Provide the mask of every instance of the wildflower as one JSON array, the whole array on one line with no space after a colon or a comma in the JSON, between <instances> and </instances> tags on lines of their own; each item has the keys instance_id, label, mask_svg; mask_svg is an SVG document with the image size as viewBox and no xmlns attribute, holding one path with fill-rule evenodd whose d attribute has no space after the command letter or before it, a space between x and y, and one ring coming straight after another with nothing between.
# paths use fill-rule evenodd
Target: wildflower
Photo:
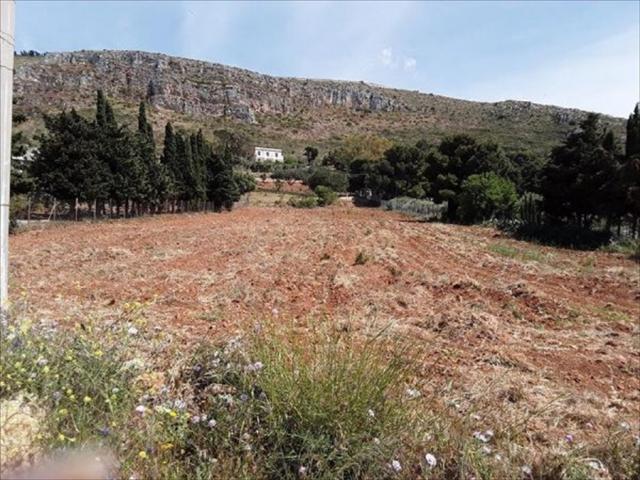
<instances>
[{"instance_id":1,"label":"wildflower","mask_svg":"<svg viewBox=\"0 0 640 480\"><path fill-rule=\"evenodd\" d=\"M605 470L605 468L601 462L599 460L595 459L591 459L587 464L589 467L597 471Z\"/></svg>"},{"instance_id":2,"label":"wildflower","mask_svg":"<svg viewBox=\"0 0 640 480\"><path fill-rule=\"evenodd\" d=\"M401 463L397 460L394 459L391 463L390 466L393 471L397 473L399 473L402 469Z\"/></svg>"},{"instance_id":3,"label":"wildflower","mask_svg":"<svg viewBox=\"0 0 640 480\"><path fill-rule=\"evenodd\" d=\"M418 398L421 394L419 390L412 388L408 388L406 391L407 396L411 399L413 399Z\"/></svg>"},{"instance_id":4,"label":"wildflower","mask_svg":"<svg viewBox=\"0 0 640 480\"><path fill-rule=\"evenodd\" d=\"M94 352L94 356L98 357L99 358L103 356L104 354L104 352L102 350L98 349L95 351Z\"/></svg>"},{"instance_id":5,"label":"wildflower","mask_svg":"<svg viewBox=\"0 0 640 480\"><path fill-rule=\"evenodd\" d=\"M173 443L169 443L171 442L163 444L162 443L161 448L160 446L161 450L168 450L174 447Z\"/></svg>"},{"instance_id":6,"label":"wildflower","mask_svg":"<svg viewBox=\"0 0 640 480\"><path fill-rule=\"evenodd\" d=\"M437 460L436 457L432 454L431 453L427 453L425 456L425 460L427 464L430 468L434 468L437 464Z\"/></svg>"},{"instance_id":7,"label":"wildflower","mask_svg":"<svg viewBox=\"0 0 640 480\"><path fill-rule=\"evenodd\" d=\"M43 366L47 365L48 362L47 359L43 358L44 357L39 357L36 363L39 366Z\"/></svg>"},{"instance_id":8,"label":"wildflower","mask_svg":"<svg viewBox=\"0 0 640 480\"><path fill-rule=\"evenodd\" d=\"M574 436L572 434L568 434L564 436L566 443L572 444L574 441Z\"/></svg>"},{"instance_id":9,"label":"wildflower","mask_svg":"<svg viewBox=\"0 0 640 480\"><path fill-rule=\"evenodd\" d=\"M274 307L272 310L272 314L274 317L278 317L279 314L279 310L278 309Z\"/></svg>"},{"instance_id":10,"label":"wildflower","mask_svg":"<svg viewBox=\"0 0 640 480\"><path fill-rule=\"evenodd\" d=\"M92 402L92 398L88 396L84 396L83 401L86 404L88 404Z\"/></svg>"},{"instance_id":11,"label":"wildflower","mask_svg":"<svg viewBox=\"0 0 640 480\"><path fill-rule=\"evenodd\" d=\"M526 465L525 465L521 467L521 472L527 477L531 477L532 475L532 470L530 466Z\"/></svg>"},{"instance_id":12,"label":"wildflower","mask_svg":"<svg viewBox=\"0 0 640 480\"><path fill-rule=\"evenodd\" d=\"M240 395L240 400L243 402L245 402L249 400L249 396L245 393L244 393Z\"/></svg>"},{"instance_id":13,"label":"wildflower","mask_svg":"<svg viewBox=\"0 0 640 480\"><path fill-rule=\"evenodd\" d=\"M301 465L298 470L299 476L302 477L306 477L307 472L307 468L306 467Z\"/></svg>"},{"instance_id":14,"label":"wildflower","mask_svg":"<svg viewBox=\"0 0 640 480\"><path fill-rule=\"evenodd\" d=\"M196 424L200 423L201 419L200 416L196 415L195 415L191 417L191 423Z\"/></svg>"},{"instance_id":15,"label":"wildflower","mask_svg":"<svg viewBox=\"0 0 640 480\"><path fill-rule=\"evenodd\" d=\"M146 411L146 407L142 405L138 405L135 409L136 412L142 415L144 415L145 411Z\"/></svg>"},{"instance_id":16,"label":"wildflower","mask_svg":"<svg viewBox=\"0 0 640 480\"><path fill-rule=\"evenodd\" d=\"M629 423L627 422L624 422L620 423L620 428L624 431L629 431L631 428Z\"/></svg>"},{"instance_id":17,"label":"wildflower","mask_svg":"<svg viewBox=\"0 0 640 480\"><path fill-rule=\"evenodd\" d=\"M99 429L98 428L98 432L101 436L105 437L109 435L110 433L110 429L106 426Z\"/></svg>"},{"instance_id":18,"label":"wildflower","mask_svg":"<svg viewBox=\"0 0 640 480\"><path fill-rule=\"evenodd\" d=\"M262 362L258 361L257 362L250 364L245 367L245 371L248 372L257 372L263 369L264 366Z\"/></svg>"},{"instance_id":19,"label":"wildflower","mask_svg":"<svg viewBox=\"0 0 640 480\"><path fill-rule=\"evenodd\" d=\"M132 336L134 336L138 334L138 330L136 327L132 326L128 328L127 333Z\"/></svg>"},{"instance_id":20,"label":"wildflower","mask_svg":"<svg viewBox=\"0 0 640 480\"><path fill-rule=\"evenodd\" d=\"M64 434L60 433L59 433L57 438L58 438L59 441L64 441L66 437L65 436Z\"/></svg>"},{"instance_id":21,"label":"wildflower","mask_svg":"<svg viewBox=\"0 0 640 480\"><path fill-rule=\"evenodd\" d=\"M176 418L177 416L177 412L174 412L176 411L169 409L171 410L168 410L167 414L173 418Z\"/></svg>"},{"instance_id":22,"label":"wildflower","mask_svg":"<svg viewBox=\"0 0 640 480\"><path fill-rule=\"evenodd\" d=\"M59 391L55 391L52 395L54 400L57 402L59 402L62 396L62 393Z\"/></svg>"},{"instance_id":23,"label":"wildflower","mask_svg":"<svg viewBox=\"0 0 640 480\"><path fill-rule=\"evenodd\" d=\"M112 388L112 393L115 394L119 393L119 388L115 387Z\"/></svg>"},{"instance_id":24,"label":"wildflower","mask_svg":"<svg viewBox=\"0 0 640 480\"><path fill-rule=\"evenodd\" d=\"M69 411L65 408L63 408L59 410L58 413L61 416L65 416L68 412Z\"/></svg>"},{"instance_id":25,"label":"wildflower","mask_svg":"<svg viewBox=\"0 0 640 480\"><path fill-rule=\"evenodd\" d=\"M373 439L373 443L376 445L380 445L380 443L381 443L379 438L378 437L374 437Z\"/></svg>"},{"instance_id":26,"label":"wildflower","mask_svg":"<svg viewBox=\"0 0 640 480\"><path fill-rule=\"evenodd\" d=\"M371 409L369 409L367 413L370 418L375 418L375 412Z\"/></svg>"},{"instance_id":27,"label":"wildflower","mask_svg":"<svg viewBox=\"0 0 640 480\"><path fill-rule=\"evenodd\" d=\"M215 419L210 419L207 424L209 428L212 428L216 427L217 423Z\"/></svg>"},{"instance_id":28,"label":"wildflower","mask_svg":"<svg viewBox=\"0 0 640 480\"><path fill-rule=\"evenodd\" d=\"M138 453L138 457L143 460L144 460L148 458L147 452L143 450Z\"/></svg>"},{"instance_id":29,"label":"wildflower","mask_svg":"<svg viewBox=\"0 0 640 480\"><path fill-rule=\"evenodd\" d=\"M481 449L484 454L489 455L492 453L492 448L489 446L486 445L481 448L483 449Z\"/></svg>"},{"instance_id":30,"label":"wildflower","mask_svg":"<svg viewBox=\"0 0 640 480\"><path fill-rule=\"evenodd\" d=\"M179 410L183 410L186 406L186 402L185 402L182 400L179 399L174 401L174 407Z\"/></svg>"},{"instance_id":31,"label":"wildflower","mask_svg":"<svg viewBox=\"0 0 640 480\"><path fill-rule=\"evenodd\" d=\"M472 436L483 443L488 443L492 438L494 434L492 430L488 430L484 432L475 431Z\"/></svg>"}]
</instances>

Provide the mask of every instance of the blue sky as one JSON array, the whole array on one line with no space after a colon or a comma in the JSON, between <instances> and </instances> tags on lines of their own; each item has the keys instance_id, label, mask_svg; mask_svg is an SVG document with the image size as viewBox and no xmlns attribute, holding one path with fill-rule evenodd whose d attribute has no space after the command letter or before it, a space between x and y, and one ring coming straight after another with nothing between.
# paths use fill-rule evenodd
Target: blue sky
<instances>
[{"instance_id":1,"label":"blue sky","mask_svg":"<svg viewBox=\"0 0 640 480\"><path fill-rule=\"evenodd\" d=\"M236 2L165 1L111 2L86 1L57 2L18 1L16 11L16 48L55 51L87 49L131 49L158 52L233 65L273 75L358 80L461 98L489 101L519 99L596 111L626 117L640 97L640 2L408 2L341 3L319 2Z\"/></svg>"}]
</instances>

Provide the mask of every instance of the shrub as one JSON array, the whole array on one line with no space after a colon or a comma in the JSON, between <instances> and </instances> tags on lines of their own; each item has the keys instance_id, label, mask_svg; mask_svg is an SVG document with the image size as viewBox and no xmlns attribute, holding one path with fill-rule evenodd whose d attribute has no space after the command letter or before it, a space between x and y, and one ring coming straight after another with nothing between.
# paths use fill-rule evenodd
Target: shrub
<instances>
[{"instance_id":1,"label":"shrub","mask_svg":"<svg viewBox=\"0 0 640 480\"><path fill-rule=\"evenodd\" d=\"M293 196L288 200L288 205L297 208L314 208L319 205L319 201L318 197L314 196Z\"/></svg>"},{"instance_id":2,"label":"shrub","mask_svg":"<svg viewBox=\"0 0 640 480\"><path fill-rule=\"evenodd\" d=\"M330 188L323 185L319 185L313 190L318 198L318 204L321 206L327 206L332 204L336 202L338 195Z\"/></svg>"},{"instance_id":3,"label":"shrub","mask_svg":"<svg viewBox=\"0 0 640 480\"><path fill-rule=\"evenodd\" d=\"M251 173L245 172L234 172L233 176L241 194L247 193L256 190L256 182L254 177Z\"/></svg>"},{"instance_id":4,"label":"shrub","mask_svg":"<svg viewBox=\"0 0 640 480\"><path fill-rule=\"evenodd\" d=\"M513 217L517 199L516 189L512 182L491 172L469 176L462 184L462 190L458 198L459 203L458 214L463 222L474 223L496 218L502 220Z\"/></svg>"},{"instance_id":5,"label":"shrub","mask_svg":"<svg viewBox=\"0 0 640 480\"><path fill-rule=\"evenodd\" d=\"M315 169L306 182L310 188L315 190L315 188L321 185L327 187L336 192L343 192L347 190L348 184L348 177L346 173L324 167L320 167Z\"/></svg>"},{"instance_id":6,"label":"shrub","mask_svg":"<svg viewBox=\"0 0 640 480\"><path fill-rule=\"evenodd\" d=\"M409 411L402 403L402 388L407 378L407 367L400 351L393 353L389 359L378 346L379 337L359 345L350 338L331 332L318 332L297 336L289 329L278 331L273 328L252 338L246 351L213 351L206 348L196 357L197 373L188 373L192 383L204 402L208 401L207 391L213 386L232 389L236 398L245 399L234 406L221 402L214 405L215 414L225 434L209 440L212 455L225 457L229 460L235 455L247 456L246 444L251 443L252 457L258 465L258 477L273 478L383 478L389 475L388 462L413 432Z\"/></svg>"}]
</instances>

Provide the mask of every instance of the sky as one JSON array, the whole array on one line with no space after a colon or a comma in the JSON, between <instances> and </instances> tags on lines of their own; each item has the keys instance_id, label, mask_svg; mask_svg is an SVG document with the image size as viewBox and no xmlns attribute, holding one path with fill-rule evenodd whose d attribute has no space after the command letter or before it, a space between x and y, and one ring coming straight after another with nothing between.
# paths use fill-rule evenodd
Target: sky
<instances>
[{"instance_id":1,"label":"sky","mask_svg":"<svg viewBox=\"0 0 640 480\"><path fill-rule=\"evenodd\" d=\"M366 81L382 85L480 101L523 100L589 110L626 117L640 99L640 1L565 2L339 2L288 2L126 1L17 1L16 12L16 50L63 51L86 49L117 49L150 51L232 65L272 75Z\"/></svg>"}]
</instances>

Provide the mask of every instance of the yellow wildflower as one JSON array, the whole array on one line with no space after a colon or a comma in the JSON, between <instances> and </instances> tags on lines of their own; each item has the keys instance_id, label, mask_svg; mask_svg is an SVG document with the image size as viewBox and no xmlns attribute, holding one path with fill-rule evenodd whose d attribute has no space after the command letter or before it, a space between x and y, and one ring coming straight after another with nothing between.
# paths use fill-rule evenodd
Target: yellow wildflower
<instances>
[{"instance_id":1,"label":"yellow wildflower","mask_svg":"<svg viewBox=\"0 0 640 480\"><path fill-rule=\"evenodd\" d=\"M45 365L42 370L44 374L48 374L50 370L49 366L47 365Z\"/></svg>"},{"instance_id":2,"label":"yellow wildflower","mask_svg":"<svg viewBox=\"0 0 640 480\"><path fill-rule=\"evenodd\" d=\"M92 402L92 398L88 396L86 396L83 398L83 402L86 404L90 403Z\"/></svg>"},{"instance_id":3,"label":"yellow wildflower","mask_svg":"<svg viewBox=\"0 0 640 480\"><path fill-rule=\"evenodd\" d=\"M104 352L101 352L103 351L99 349L94 352L94 355L99 358L102 356L103 356Z\"/></svg>"},{"instance_id":4,"label":"yellow wildflower","mask_svg":"<svg viewBox=\"0 0 640 480\"><path fill-rule=\"evenodd\" d=\"M162 444L161 447L162 450L168 450L172 448L173 448L174 445L173 444L169 442L169 443Z\"/></svg>"},{"instance_id":5,"label":"yellow wildflower","mask_svg":"<svg viewBox=\"0 0 640 480\"><path fill-rule=\"evenodd\" d=\"M65 435L61 433L57 435L59 436L57 437L59 441L64 441L66 437L65 436Z\"/></svg>"},{"instance_id":6,"label":"yellow wildflower","mask_svg":"<svg viewBox=\"0 0 640 480\"><path fill-rule=\"evenodd\" d=\"M148 456L146 452L145 451L141 451L138 453L138 457L143 460L148 458Z\"/></svg>"}]
</instances>

